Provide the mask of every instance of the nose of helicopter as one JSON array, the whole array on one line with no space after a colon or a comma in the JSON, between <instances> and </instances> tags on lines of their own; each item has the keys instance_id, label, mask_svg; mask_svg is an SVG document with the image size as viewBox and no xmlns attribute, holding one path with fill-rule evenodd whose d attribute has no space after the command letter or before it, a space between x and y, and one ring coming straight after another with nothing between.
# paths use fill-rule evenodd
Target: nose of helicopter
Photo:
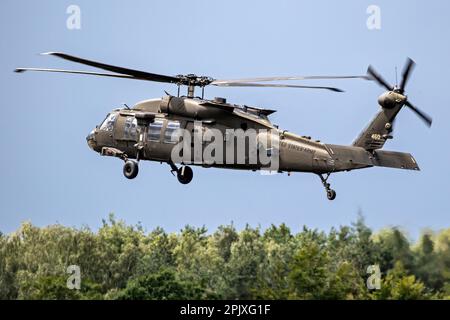
<instances>
[{"instance_id":1,"label":"nose of helicopter","mask_svg":"<svg viewBox=\"0 0 450 320\"><path fill-rule=\"evenodd\" d=\"M89 147L93 150L95 150L96 145L95 136L95 130L92 130L88 135L86 138L87 143Z\"/></svg>"}]
</instances>

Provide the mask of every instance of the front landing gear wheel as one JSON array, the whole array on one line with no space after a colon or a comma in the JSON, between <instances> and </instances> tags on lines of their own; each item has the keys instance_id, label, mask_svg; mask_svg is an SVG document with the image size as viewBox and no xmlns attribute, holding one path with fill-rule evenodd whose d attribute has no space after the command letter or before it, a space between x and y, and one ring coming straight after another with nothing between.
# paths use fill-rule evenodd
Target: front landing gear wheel
<instances>
[{"instance_id":1,"label":"front landing gear wheel","mask_svg":"<svg viewBox=\"0 0 450 320\"><path fill-rule=\"evenodd\" d=\"M126 178L130 179L134 179L138 174L139 170L138 163L135 161L127 160L123 168L123 173Z\"/></svg>"},{"instance_id":2,"label":"front landing gear wheel","mask_svg":"<svg viewBox=\"0 0 450 320\"><path fill-rule=\"evenodd\" d=\"M193 172L191 168L188 166L181 166L177 171L177 177L179 182L183 184L189 184L192 180L193 176Z\"/></svg>"},{"instance_id":3,"label":"front landing gear wheel","mask_svg":"<svg viewBox=\"0 0 450 320\"><path fill-rule=\"evenodd\" d=\"M327 191L327 196L328 200L334 200L336 198L336 194L335 190L331 189L330 189L328 190Z\"/></svg>"}]
</instances>

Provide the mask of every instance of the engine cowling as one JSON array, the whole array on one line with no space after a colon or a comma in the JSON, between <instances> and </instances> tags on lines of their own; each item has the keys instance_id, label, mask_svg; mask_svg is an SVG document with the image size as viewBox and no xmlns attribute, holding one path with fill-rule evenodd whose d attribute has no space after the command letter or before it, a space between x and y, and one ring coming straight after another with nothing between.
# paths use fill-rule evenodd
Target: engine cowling
<instances>
[{"instance_id":1,"label":"engine cowling","mask_svg":"<svg viewBox=\"0 0 450 320\"><path fill-rule=\"evenodd\" d=\"M160 107L160 111L164 113L171 114L197 119L206 119L215 118L218 116L223 115L224 110L220 108L212 108L201 104L197 101L193 99L186 99L175 97L167 96L162 99Z\"/></svg>"}]
</instances>

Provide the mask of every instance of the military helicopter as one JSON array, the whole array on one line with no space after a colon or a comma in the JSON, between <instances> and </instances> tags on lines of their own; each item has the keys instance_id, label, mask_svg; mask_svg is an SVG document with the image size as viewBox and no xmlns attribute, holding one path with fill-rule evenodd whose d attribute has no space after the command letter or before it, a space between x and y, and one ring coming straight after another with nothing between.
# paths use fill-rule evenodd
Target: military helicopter
<instances>
[{"instance_id":1,"label":"military helicopter","mask_svg":"<svg viewBox=\"0 0 450 320\"><path fill-rule=\"evenodd\" d=\"M165 97L138 102L132 109L127 106L111 111L101 123L86 138L90 148L104 156L111 156L119 158L124 161L123 173L126 178L133 179L138 175L140 160L150 160L168 164L182 185L190 183L194 174L189 164L210 167L250 170L264 170L261 160L250 162L247 154L239 164L233 154L230 161L189 161L194 157L173 161L173 152L176 145L181 140L177 132L182 129L188 132L204 134L213 129L223 134L223 140L217 142L225 145L235 138L226 136L229 129L256 130L256 148L261 149L269 156L276 154L278 161L277 172L302 172L318 174L329 200L334 200L337 194L330 186L328 179L332 173L374 167L386 167L411 170L420 170L416 161L410 153L381 150L387 140L392 139L394 120L401 109L406 106L418 115L430 127L433 119L412 104L405 94L405 88L414 66L414 61L408 58L403 71L400 85L391 86L371 65L364 76L327 76L265 77L229 80L218 80L210 77L191 74L170 76L146 72L106 64L58 52L51 52L43 54L108 71L108 73L99 72L36 68L18 68L14 72L37 71L78 74L169 83L178 86L178 93L176 97L166 93ZM233 87L268 87L314 89L343 92L336 87L296 85L270 82L305 80L356 79L373 80L387 90L377 99L380 109L372 120L351 145L328 144L313 140L309 137L288 132L271 123L269 117L275 110L228 103L226 98L204 99L204 91L206 86ZM187 96L180 96L180 86L187 86ZM195 96L195 87L201 88L201 96ZM267 139L266 144L261 144L263 137ZM195 149L192 143L186 147ZM250 148L246 139L245 148ZM277 141L276 151L274 146Z\"/></svg>"}]
</instances>

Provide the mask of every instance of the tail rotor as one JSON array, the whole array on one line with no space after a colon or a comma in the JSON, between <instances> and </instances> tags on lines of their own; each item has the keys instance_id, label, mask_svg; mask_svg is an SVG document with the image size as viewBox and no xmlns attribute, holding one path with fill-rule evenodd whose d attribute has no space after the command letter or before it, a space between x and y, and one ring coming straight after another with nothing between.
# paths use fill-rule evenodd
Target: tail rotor
<instances>
[{"instance_id":1,"label":"tail rotor","mask_svg":"<svg viewBox=\"0 0 450 320\"><path fill-rule=\"evenodd\" d=\"M415 113L418 117L422 119L428 127L431 127L432 122L432 118L424 112L410 102L405 94L405 89L412 72L415 66L415 62L410 58L408 58L402 73L402 78L399 86L393 86L388 82L371 66L368 67L367 74L369 79L374 81L378 83L381 87L385 88L389 93L393 93L401 95L402 99L401 99L404 104Z\"/></svg>"}]
</instances>

